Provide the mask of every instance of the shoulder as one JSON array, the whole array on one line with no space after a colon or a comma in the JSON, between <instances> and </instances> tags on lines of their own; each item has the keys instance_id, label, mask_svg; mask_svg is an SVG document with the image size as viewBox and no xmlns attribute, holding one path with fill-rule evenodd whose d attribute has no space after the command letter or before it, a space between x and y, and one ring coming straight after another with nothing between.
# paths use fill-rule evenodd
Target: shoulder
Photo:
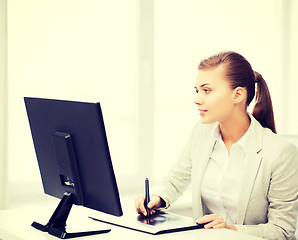
<instances>
[{"instance_id":1,"label":"shoulder","mask_svg":"<svg viewBox=\"0 0 298 240\"><path fill-rule=\"evenodd\" d=\"M291 142L277 134L273 133L270 129L266 128L263 127L251 114L250 116L252 124L252 145L256 145L256 149L257 151L262 150L262 152L267 152L273 154L271 155L275 155L279 153L284 151L297 152L297 148L294 143Z\"/></svg>"},{"instance_id":2,"label":"shoulder","mask_svg":"<svg viewBox=\"0 0 298 240\"><path fill-rule=\"evenodd\" d=\"M269 153L278 155L283 154L291 155L292 154L297 153L297 148L295 144L289 141L283 137L279 135L274 133L270 130L266 128L263 128L263 142L262 140L263 146L263 150L264 150Z\"/></svg>"},{"instance_id":3,"label":"shoulder","mask_svg":"<svg viewBox=\"0 0 298 240\"><path fill-rule=\"evenodd\" d=\"M263 161L264 161L271 165L273 169L277 168L281 168L281 164L282 165L289 167L291 166L298 169L298 153L297 148L295 144L291 142L277 134L273 133L269 128L263 128L260 124L257 126L259 133L260 131L262 136L260 140L261 144L261 148L260 153L263 157ZM255 141L259 141L256 138Z\"/></svg>"}]
</instances>

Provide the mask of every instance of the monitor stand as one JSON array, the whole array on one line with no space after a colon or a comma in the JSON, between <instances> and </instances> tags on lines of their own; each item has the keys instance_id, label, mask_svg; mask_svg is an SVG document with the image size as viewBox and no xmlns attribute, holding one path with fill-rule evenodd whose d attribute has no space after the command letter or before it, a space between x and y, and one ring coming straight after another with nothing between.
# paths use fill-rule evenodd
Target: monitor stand
<instances>
[{"instance_id":1,"label":"monitor stand","mask_svg":"<svg viewBox=\"0 0 298 240\"><path fill-rule=\"evenodd\" d=\"M66 222L71 209L73 204L72 195L71 193L65 192L63 197L57 207L50 219L48 223L45 225L35 222L32 223L31 226L41 231L46 232L47 232L52 235L62 239L63 239L86 236L104 233L111 231L110 229L93 231L84 232L68 233L66 231Z\"/></svg>"}]
</instances>

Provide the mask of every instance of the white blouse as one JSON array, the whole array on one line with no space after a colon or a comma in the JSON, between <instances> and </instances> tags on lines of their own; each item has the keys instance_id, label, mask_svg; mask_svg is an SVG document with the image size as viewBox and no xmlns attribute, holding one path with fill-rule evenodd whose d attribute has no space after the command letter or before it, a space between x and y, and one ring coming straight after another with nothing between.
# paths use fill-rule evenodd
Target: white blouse
<instances>
[{"instance_id":1,"label":"white blouse","mask_svg":"<svg viewBox=\"0 0 298 240\"><path fill-rule=\"evenodd\" d=\"M208 162L201 186L201 194L203 207L203 211L207 214L212 214L212 213L220 215L225 220L228 225L232 225L237 224L237 213L238 199L242 182L242 176L244 169L243 169L246 153L246 149L245 147L251 131L250 132L252 123L247 131L237 142L233 144L230 150L230 156L222 139L219 127L215 129L213 134L216 139L216 142Z\"/></svg>"}]
</instances>

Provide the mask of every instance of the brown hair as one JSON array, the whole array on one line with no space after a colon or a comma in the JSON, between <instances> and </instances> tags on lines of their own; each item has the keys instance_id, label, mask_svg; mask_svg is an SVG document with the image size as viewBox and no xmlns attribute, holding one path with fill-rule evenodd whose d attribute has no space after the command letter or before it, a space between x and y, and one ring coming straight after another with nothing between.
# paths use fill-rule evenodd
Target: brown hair
<instances>
[{"instance_id":1,"label":"brown hair","mask_svg":"<svg viewBox=\"0 0 298 240\"><path fill-rule=\"evenodd\" d=\"M269 90L267 85L265 81L261 75L253 70L249 62L241 55L235 52L229 51L227 52L222 52L206 59L202 60L198 67L199 70L202 70L216 67L220 65L220 64L224 64L225 68L225 72L226 76L229 81L232 88L242 87L246 89L247 93L246 104L248 107L256 94L255 102L256 101L252 114L260 123L264 127L268 128L272 130L272 132L276 133L275 121L274 120L273 108ZM257 89L255 85L255 84L257 84Z\"/></svg>"}]
</instances>

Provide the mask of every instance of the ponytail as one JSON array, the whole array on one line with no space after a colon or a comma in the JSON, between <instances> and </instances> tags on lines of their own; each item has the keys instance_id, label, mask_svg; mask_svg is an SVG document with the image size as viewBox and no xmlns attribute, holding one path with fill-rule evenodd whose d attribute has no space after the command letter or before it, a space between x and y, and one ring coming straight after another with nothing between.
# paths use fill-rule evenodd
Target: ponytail
<instances>
[{"instance_id":1,"label":"ponytail","mask_svg":"<svg viewBox=\"0 0 298 240\"><path fill-rule=\"evenodd\" d=\"M255 99L256 103L253 109L252 115L258 120L262 126L268 128L272 130L272 132L276 133L275 121L274 120L273 108L269 90L267 85L261 74L254 72L255 74L255 79L257 86Z\"/></svg>"}]
</instances>

